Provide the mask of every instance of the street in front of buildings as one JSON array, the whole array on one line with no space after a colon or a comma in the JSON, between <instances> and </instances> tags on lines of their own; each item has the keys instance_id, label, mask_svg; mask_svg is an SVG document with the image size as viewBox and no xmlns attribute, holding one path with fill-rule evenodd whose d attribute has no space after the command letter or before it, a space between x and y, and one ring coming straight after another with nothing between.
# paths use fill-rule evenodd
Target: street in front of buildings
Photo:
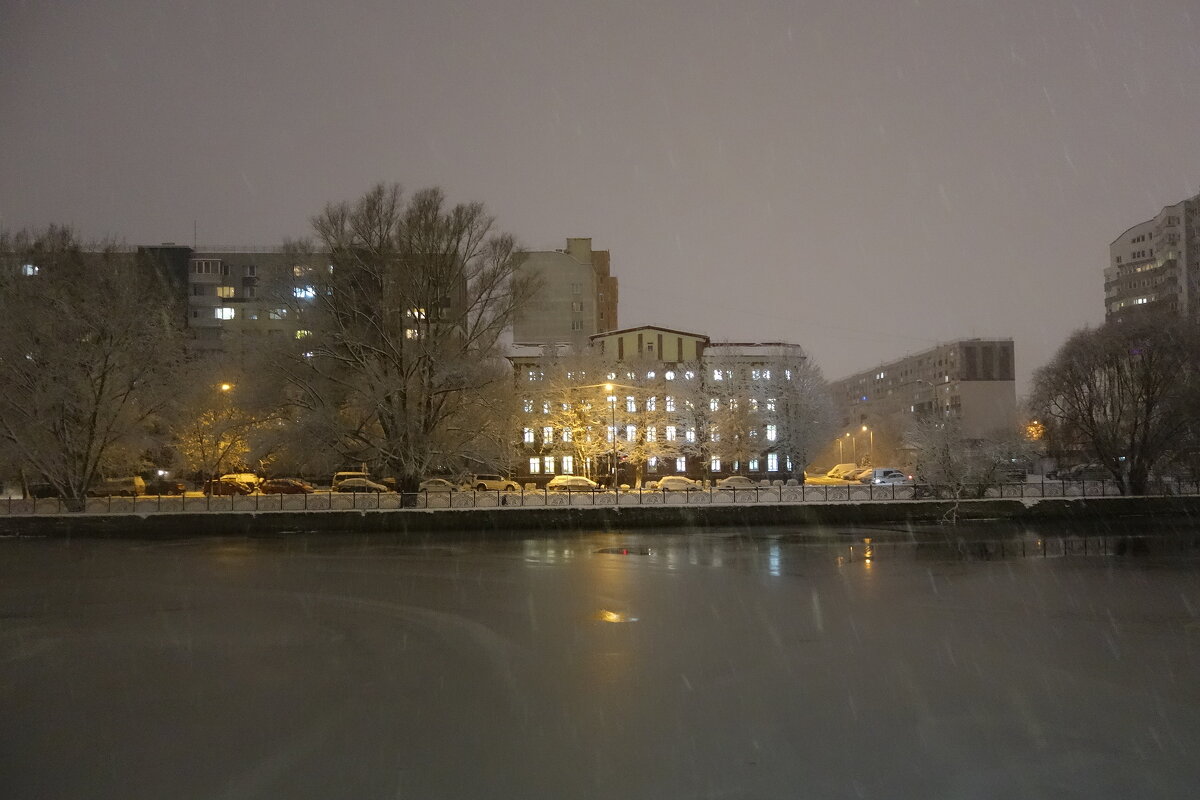
<instances>
[{"instance_id":1,"label":"street in front of buildings","mask_svg":"<svg viewBox=\"0 0 1200 800\"><path fill-rule=\"evenodd\" d=\"M1193 797L1200 773L1192 756L1200 745L1200 559L1178 543L1195 539L1195 528L1147 539L962 527L952 531L766 530L752 537L728 531L573 535L550 531L535 540L344 535L156 541L0 539L0 736L0 783L11 797L431 798L528 797Z\"/></svg>"}]
</instances>

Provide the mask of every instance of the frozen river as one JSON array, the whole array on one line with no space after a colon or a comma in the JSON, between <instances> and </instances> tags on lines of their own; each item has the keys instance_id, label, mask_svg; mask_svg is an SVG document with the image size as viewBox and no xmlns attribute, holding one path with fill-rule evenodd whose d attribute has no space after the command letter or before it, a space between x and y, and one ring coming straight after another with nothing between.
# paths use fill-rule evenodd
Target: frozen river
<instances>
[{"instance_id":1,"label":"frozen river","mask_svg":"<svg viewBox=\"0 0 1200 800\"><path fill-rule=\"evenodd\" d=\"M17 798L1195 798L1200 792L1200 570L1197 530L1175 531L1173 540L1059 539L1056 531L1005 531L954 529L964 542L886 531L791 531L562 535L506 540L461 537L422 545L378 535L151 542L0 539L0 795Z\"/></svg>"}]
</instances>

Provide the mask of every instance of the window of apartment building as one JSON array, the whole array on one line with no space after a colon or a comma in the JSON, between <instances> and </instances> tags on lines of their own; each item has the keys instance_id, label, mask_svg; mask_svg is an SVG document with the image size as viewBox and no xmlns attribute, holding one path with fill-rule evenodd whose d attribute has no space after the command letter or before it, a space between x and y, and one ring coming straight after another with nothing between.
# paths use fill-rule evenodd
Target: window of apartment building
<instances>
[{"instance_id":1,"label":"window of apartment building","mask_svg":"<svg viewBox=\"0 0 1200 800\"><path fill-rule=\"evenodd\" d=\"M713 369L712 373L712 377L714 381L722 381L724 378L724 372L720 369Z\"/></svg>"},{"instance_id":2,"label":"window of apartment building","mask_svg":"<svg viewBox=\"0 0 1200 800\"><path fill-rule=\"evenodd\" d=\"M523 433L523 441L527 444L533 444L535 440L535 431L531 428L524 428Z\"/></svg>"},{"instance_id":3,"label":"window of apartment building","mask_svg":"<svg viewBox=\"0 0 1200 800\"><path fill-rule=\"evenodd\" d=\"M192 289L192 296L204 296L206 293L206 286L203 284L193 284Z\"/></svg>"},{"instance_id":4,"label":"window of apartment building","mask_svg":"<svg viewBox=\"0 0 1200 800\"><path fill-rule=\"evenodd\" d=\"M307 300L311 300L315 299L315 290L313 286L309 285L299 286L293 288L294 296L298 299Z\"/></svg>"},{"instance_id":5,"label":"window of apartment building","mask_svg":"<svg viewBox=\"0 0 1200 800\"><path fill-rule=\"evenodd\" d=\"M626 396L625 401L626 411L630 413L636 412L636 402L634 396Z\"/></svg>"},{"instance_id":6,"label":"window of apartment building","mask_svg":"<svg viewBox=\"0 0 1200 800\"><path fill-rule=\"evenodd\" d=\"M244 277L256 277L256 265L248 265L243 267L243 273Z\"/></svg>"},{"instance_id":7,"label":"window of apartment building","mask_svg":"<svg viewBox=\"0 0 1200 800\"><path fill-rule=\"evenodd\" d=\"M636 441L637 433L636 426L632 425L626 425L625 432L626 440L631 442Z\"/></svg>"},{"instance_id":8,"label":"window of apartment building","mask_svg":"<svg viewBox=\"0 0 1200 800\"><path fill-rule=\"evenodd\" d=\"M751 458L748 462L748 469L751 471L758 471L759 467L759 458Z\"/></svg>"},{"instance_id":9,"label":"window of apartment building","mask_svg":"<svg viewBox=\"0 0 1200 800\"><path fill-rule=\"evenodd\" d=\"M571 331L583 331L583 324L582 320L572 320L571 325Z\"/></svg>"},{"instance_id":10,"label":"window of apartment building","mask_svg":"<svg viewBox=\"0 0 1200 800\"><path fill-rule=\"evenodd\" d=\"M572 312L577 313L581 313L583 310L583 303L580 301L572 301L571 308Z\"/></svg>"},{"instance_id":11,"label":"window of apartment building","mask_svg":"<svg viewBox=\"0 0 1200 800\"><path fill-rule=\"evenodd\" d=\"M562 441L568 443L573 441L573 434L572 429L568 427L564 427L562 433Z\"/></svg>"},{"instance_id":12,"label":"window of apartment building","mask_svg":"<svg viewBox=\"0 0 1200 800\"><path fill-rule=\"evenodd\" d=\"M610 443L614 442L616 435L616 428L610 425L606 427L607 436L606 440Z\"/></svg>"},{"instance_id":13,"label":"window of apartment building","mask_svg":"<svg viewBox=\"0 0 1200 800\"><path fill-rule=\"evenodd\" d=\"M574 295L578 295L582 294L582 283L571 283L571 293Z\"/></svg>"},{"instance_id":14,"label":"window of apartment building","mask_svg":"<svg viewBox=\"0 0 1200 800\"><path fill-rule=\"evenodd\" d=\"M657 442L657 428L654 426L648 426L646 429L645 438L647 442Z\"/></svg>"},{"instance_id":15,"label":"window of apartment building","mask_svg":"<svg viewBox=\"0 0 1200 800\"><path fill-rule=\"evenodd\" d=\"M248 286L243 288L243 293L246 298L254 298L257 296L256 287L252 286Z\"/></svg>"},{"instance_id":16,"label":"window of apartment building","mask_svg":"<svg viewBox=\"0 0 1200 800\"><path fill-rule=\"evenodd\" d=\"M523 410L527 413L531 413L533 410L533 403L532 399L523 399Z\"/></svg>"},{"instance_id":17,"label":"window of apartment building","mask_svg":"<svg viewBox=\"0 0 1200 800\"><path fill-rule=\"evenodd\" d=\"M235 309L229 307L214 308L214 314L215 318L223 320L230 320L234 318L235 314Z\"/></svg>"},{"instance_id":18,"label":"window of apartment building","mask_svg":"<svg viewBox=\"0 0 1200 800\"><path fill-rule=\"evenodd\" d=\"M561 457L561 473L564 474L569 475L574 473L573 456L567 455Z\"/></svg>"},{"instance_id":19,"label":"window of apartment building","mask_svg":"<svg viewBox=\"0 0 1200 800\"><path fill-rule=\"evenodd\" d=\"M220 274L227 277L230 273L230 265L223 263L220 266Z\"/></svg>"},{"instance_id":20,"label":"window of apartment building","mask_svg":"<svg viewBox=\"0 0 1200 800\"><path fill-rule=\"evenodd\" d=\"M667 370L664 374L664 378L669 381L675 380L675 372L672 370Z\"/></svg>"},{"instance_id":21,"label":"window of apartment building","mask_svg":"<svg viewBox=\"0 0 1200 800\"><path fill-rule=\"evenodd\" d=\"M715 397L711 398L709 403L710 411L718 411L720 404L719 399Z\"/></svg>"},{"instance_id":22,"label":"window of apartment building","mask_svg":"<svg viewBox=\"0 0 1200 800\"><path fill-rule=\"evenodd\" d=\"M689 427L685 433L685 438L687 442L694 443L696 440L696 431L695 427Z\"/></svg>"},{"instance_id":23,"label":"window of apartment building","mask_svg":"<svg viewBox=\"0 0 1200 800\"><path fill-rule=\"evenodd\" d=\"M757 398L750 398L748 402L749 402L749 406L752 411L759 411L759 402Z\"/></svg>"},{"instance_id":24,"label":"window of apartment building","mask_svg":"<svg viewBox=\"0 0 1200 800\"><path fill-rule=\"evenodd\" d=\"M541 459L538 457L529 457L529 470L530 474L540 474L541 470Z\"/></svg>"},{"instance_id":25,"label":"window of apartment building","mask_svg":"<svg viewBox=\"0 0 1200 800\"><path fill-rule=\"evenodd\" d=\"M777 440L777 428L775 424L768 424L766 427L766 440L773 442Z\"/></svg>"},{"instance_id":26,"label":"window of apartment building","mask_svg":"<svg viewBox=\"0 0 1200 800\"><path fill-rule=\"evenodd\" d=\"M658 457L650 457L647 461L647 467L649 471L656 471L658 466Z\"/></svg>"},{"instance_id":27,"label":"window of apartment building","mask_svg":"<svg viewBox=\"0 0 1200 800\"><path fill-rule=\"evenodd\" d=\"M769 453L767 456L767 472L778 472L779 468L778 455L774 453Z\"/></svg>"},{"instance_id":28,"label":"window of apartment building","mask_svg":"<svg viewBox=\"0 0 1200 800\"><path fill-rule=\"evenodd\" d=\"M269 319L274 320L282 320L286 318L287 310L282 308L278 309L271 309L268 313Z\"/></svg>"},{"instance_id":29,"label":"window of apartment building","mask_svg":"<svg viewBox=\"0 0 1200 800\"><path fill-rule=\"evenodd\" d=\"M710 462L710 467L713 472L717 472L721 470L721 459L718 457L713 457Z\"/></svg>"},{"instance_id":30,"label":"window of apartment building","mask_svg":"<svg viewBox=\"0 0 1200 800\"><path fill-rule=\"evenodd\" d=\"M229 299L234 297L235 293L234 287L221 285L221 286L216 287L216 296L223 299Z\"/></svg>"},{"instance_id":31,"label":"window of apartment building","mask_svg":"<svg viewBox=\"0 0 1200 800\"><path fill-rule=\"evenodd\" d=\"M22 266L21 273L24 276L30 277L38 275L40 271L38 266L31 264L26 264Z\"/></svg>"},{"instance_id":32,"label":"window of apartment building","mask_svg":"<svg viewBox=\"0 0 1200 800\"><path fill-rule=\"evenodd\" d=\"M542 429L542 437L544 442L548 444L553 442L554 438L554 428L551 426L544 426Z\"/></svg>"},{"instance_id":33,"label":"window of apartment building","mask_svg":"<svg viewBox=\"0 0 1200 800\"><path fill-rule=\"evenodd\" d=\"M551 410L549 401L543 401L542 406L542 414L549 414Z\"/></svg>"},{"instance_id":34,"label":"window of apartment building","mask_svg":"<svg viewBox=\"0 0 1200 800\"><path fill-rule=\"evenodd\" d=\"M651 396L646 399L645 406L645 410L649 412L656 411L657 409L657 400L656 396Z\"/></svg>"},{"instance_id":35,"label":"window of apartment building","mask_svg":"<svg viewBox=\"0 0 1200 800\"><path fill-rule=\"evenodd\" d=\"M543 470L545 474L554 474L555 470L555 456L543 456Z\"/></svg>"},{"instance_id":36,"label":"window of apartment building","mask_svg":"<svg viewBox=\"0 0 1200 800\"><path fill-rule=\"evenodd\" d=\"M674 412L676 409L676 405L675 400L673 396L665 396L665 410L668 412Z\"/></svg>"},{"instance_id":37,"label":"window of apartment building","mask_svg":"<svg viewBox=\"0 0 1200 800\"><path fill-rule=\"evenodd\" d=\"M675 467L677 472L681 473L686 472L687 467L686 462L686 457L677 457L675 460Z\"/></svg>"},{"instance_id":38,"label":"window of apartment building","mask_svg":"<svg viewBox=\"0 0 1200 800\"><path fill-rule=\"evenodd\" d=\"M665 428L665 437L667 441L675 441L677 436L677 431L676 426L672 425L667 425Z\"/></svg>"},{"instance_id":39,"label":"window of apartment building","mask_svg":"<svg viewBox=\"0 0 1200 800\"><path fill-rule=\"evenodd\" d=\"M716 425L710 425L709 430L709 441L716 442L720 441L720 436L719 427Z\"/></svg>"},{"instance_id":40,"label":"window of apartment building","mask_svg":"<svg viewBox=\"0 0 1200 800\"><path fill-rule=\"evenodd\" d=\"M301 339L312 335L312 331L302 329L295 332L295 339Z\"/></svg>"}]
</instances>

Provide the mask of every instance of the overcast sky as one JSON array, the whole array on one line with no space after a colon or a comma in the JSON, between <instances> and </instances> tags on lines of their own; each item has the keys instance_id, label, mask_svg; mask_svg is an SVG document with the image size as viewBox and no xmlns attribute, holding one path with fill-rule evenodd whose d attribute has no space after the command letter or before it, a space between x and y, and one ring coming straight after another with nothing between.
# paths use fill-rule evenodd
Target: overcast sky
<instances>
[{"instance_id":1,"label":"overcast sky","mask_svg":"<svg viewBox=\"0 0 1200 800\"><path fill-rule=\"evenodd\" d=\"M1106 248L1125 228L1196 192L1200 173L1200 7L1195 0L1093 0L734 2L566 2L558 0L75 2L0 0L0 225L11 228L67 221L87 237L112 235L131 243L192 242L194 222L200 243L271 245L308 232L308 219L328 201L355 198L380 179L412 188L440 184L453 200L480 200L527 248L561 248L567 236L591 236L596 249L608 249L621 286L620 324L656 324L704 333L716 340L789 340L805 345L832 379L947 340L973 336L1013 336L1021 385L1075 327L1102 322Z\"/></svg>"}]
</instances>

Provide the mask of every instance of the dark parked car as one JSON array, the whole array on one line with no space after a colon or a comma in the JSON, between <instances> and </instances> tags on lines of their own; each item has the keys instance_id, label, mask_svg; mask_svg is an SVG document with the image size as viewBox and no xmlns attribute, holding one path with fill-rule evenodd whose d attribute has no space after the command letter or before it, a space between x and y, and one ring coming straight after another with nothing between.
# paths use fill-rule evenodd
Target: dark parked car
<instances>
[{"instance_id":1,"label":"dark parked car","mask_svg":"<svg viewBox=\"0 0 1200 800\"><path fill-rule=\"evenodd\" d=\"M311 485L301 480L292 478L278 478L274 479L268 479L262 482L259 487L259 491L265 494L304 494L311 493L315 490Z\"/></svg>"},{"instance_id":2,"label":"dark parked car","mask_svg":"<svg viewBox=\"0 0 1200 800\"><path fill-rule=\"evenodd\" d=\"M220 480L210 480L205 483L203 489L204 494L217 496L248 495L252 493L251 489L242 483Z\"/></svg>"},{"instance_id":3,"label":"dark parked car","mask_svg":"<svg viewBox=\"0 0 1200 800\"><path fill-rule=\"evenodd\" d=\"M184 482L167 478L154 478L145 481L145 494L150 495L183 495L186 490L186 486Z\"/></svg>"},{"instance_id":4,"label":"dark parked car","mask_svg":"<svg viewBox=\"0 0 1200 800\"><path fill-rule=\"evenodd\" d=\"M34 483L27 486L28 497L37 499L58 498L58 493L54 486L48 483Z\"/></svg>"}]
</instances>

